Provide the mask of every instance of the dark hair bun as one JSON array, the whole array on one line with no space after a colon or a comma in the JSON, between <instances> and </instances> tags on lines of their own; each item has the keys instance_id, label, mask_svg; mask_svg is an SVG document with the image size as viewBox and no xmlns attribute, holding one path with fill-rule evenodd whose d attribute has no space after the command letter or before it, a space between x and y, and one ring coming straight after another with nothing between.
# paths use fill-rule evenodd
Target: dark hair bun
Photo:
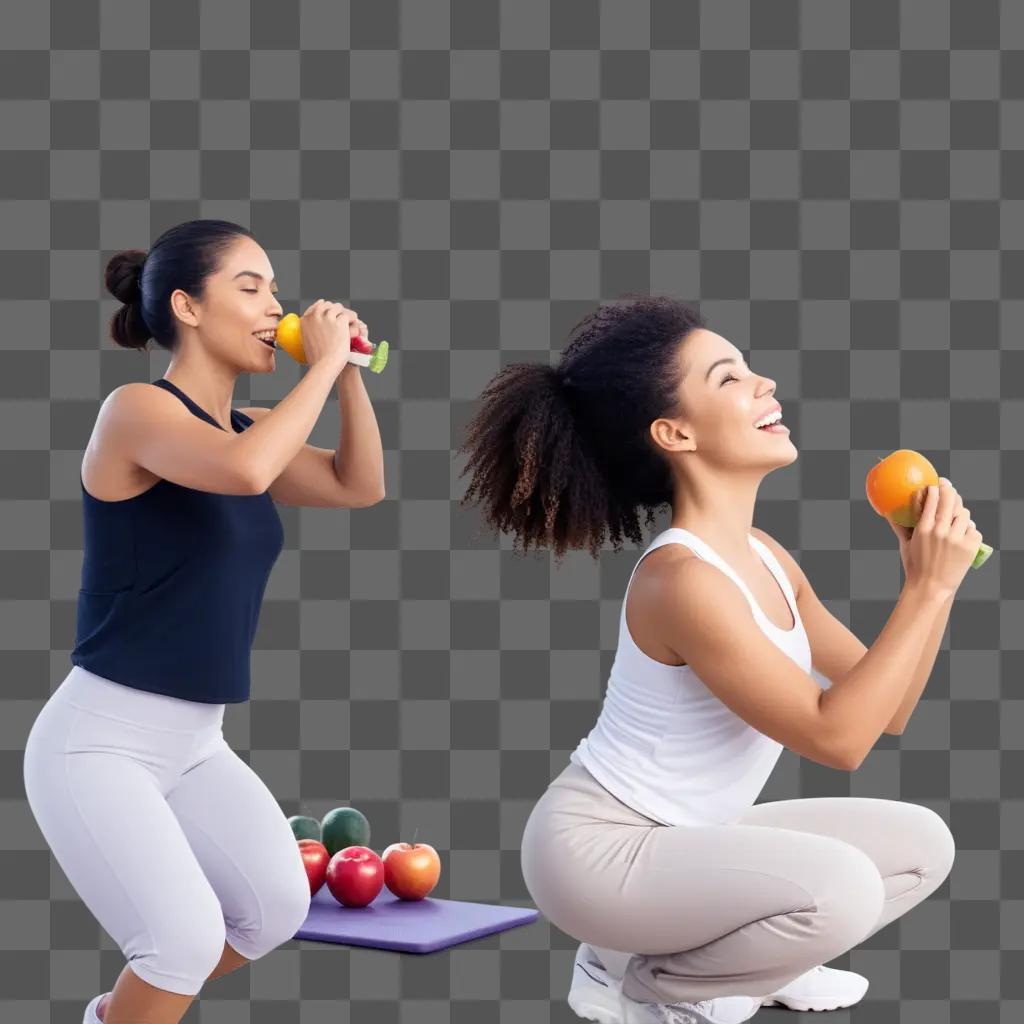
<instances>
[{"instance_id":1,"label":"dark hair bun","mask_svg":"<svg viewBox=\"0 0 1024 1024\"><path fill-rule=\"evenodd\" d=\"M146 350L151 333L146 323L142 310L141 278L143 265L148 254L141 250L133 249L116 253L108 262L105 273L105 285L109 292L123 304L114 314L110 322L110 336L118 345L126 348Z\"/></svg>"},{"instance_id":2,"label":"dark hair bun","mask_svg":"<svg viewBox=\"0 0 1024 1024\"><path fill-rule=\"evenodd\" d=\"M171 304L171 297L177 289L199 300L203 299L209 277L220 268L225 251L241 237L255 240L248 229L233 222L216 219L196 219L170 227L151 243L148 252L138 249L128 249L115 253L107 263L104 274L105 288L122 303L110 321L110 337L119 346L147 351L150 338L164 350L175 352L179 341L179 323Z\"/></svg>"},{"instance_id":3,"label":"dark hair bun","mask_svg":"<svg viewBox=\"0 0 1024 1024\"><path fill-rule=\"evenodd\" d=\"M146 252L136 249L130 249L115 254L108 262L105 273L105 285L109 292L122 303L129 305L138 303L141 298L141 284L142 268L147 256Z\"/></svg>"}]
</instances>

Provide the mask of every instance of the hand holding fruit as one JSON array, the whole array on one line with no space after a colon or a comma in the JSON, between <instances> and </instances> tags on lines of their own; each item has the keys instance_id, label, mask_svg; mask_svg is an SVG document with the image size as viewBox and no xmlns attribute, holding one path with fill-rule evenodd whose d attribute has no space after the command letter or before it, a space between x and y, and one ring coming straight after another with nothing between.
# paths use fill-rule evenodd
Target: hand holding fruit
<instances>
[{"instance_id":1,"label":"hand holding fruit","mask_svg":"<svg viewBox=\"0 0 1024 1024\"><path fill-rule=\"evenodd\" d=\"M913 527L901 525L891 518L886 518L887 521L896 535L898 540L901 559L905 574L909 575L908 568L910 564L909 557L909 546L913 531ZM914 522L919 520L928 491L926 487L921 487L913 493L910 503L911 515ZM952 486L950 481L944 477L938 477L939 486L947 485Z\"/></svg>"},{"instance_id":2,"label":"hand holding fruit","mask_svg":"<svg viewBox=\"0 0 1024 1024\"><path fill-rule=\"evenodd\" d=\"M279 323L276 332L276 344L299 363L312 365L324 357L337 360L338 372L349 362L368 367L372 372L380 373L388 361L388 344L385 340L374 346L367 338L365 324L357 318L357 314L338 303L328 303L323 299L315 301L300 318L294 313L286 314Z\"/></svg>"},{"instance_id":3,"label":"hand holding fruit","mask_svg":"<svg viewBox=\"0 0 1024 1024\"><path fill-rule=\"evenodd\" d=\"M928 486L920 517L912 531L907 548L907 581L930 583L949 595L958 588L979 550L981 535L956 492L949 483Z\"/></svg>"},{"instance_id":4,"label":"hand holding fruit","mask_svg":"<svg viewBox=\"0 0 1024 1024\"><path fill-rule=\"evenodd\" d=\"M310 367L325 360L329 365L336 366L339 373L347 361L350 348L350 338L353 332L353 324L358 318L358 314L339 303L318 299L307 308L300 321L300 334L306 359ZM281 323L277 332L281 334Z\"/></svg>"},{"instance_id":5,"label":"hand holding fruit","mask_svg":"<svg viewBox=\"0 0 1024 1024\"><path fill-rule=\"evenodd\" d=\"M887 519L900 540L901 556L909 578L913 535L923 513L928 486L949 488L956 497L955 505L959 498L949 481L939 477L931 463L917 451L900 449L881 460L867 473L866 486L867 498L875 512ZM956 507L942 506L938 523L939 531L945 531L952 525L954 515L963 517L967 536L976 537L978 542L969 567L980 568L992 553L992 547L981 542L981 534L974 530L974 524L960 502Z\"/></svg>"}]
</instances>

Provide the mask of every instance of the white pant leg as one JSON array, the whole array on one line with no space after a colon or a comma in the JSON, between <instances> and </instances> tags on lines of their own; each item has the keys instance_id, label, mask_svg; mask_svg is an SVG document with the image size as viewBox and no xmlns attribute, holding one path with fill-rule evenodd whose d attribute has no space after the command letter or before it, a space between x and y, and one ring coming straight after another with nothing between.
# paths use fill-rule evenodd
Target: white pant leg
<instances>
[{"instance_id":1,"label":"white pant leg","mask_svg":"<svg viewBox=\"0 0 1024 1024\"><path fill-rule=\"evenodd\" d=\"M75 706L63 698L51 699L34 723L25 748L24 781L30 807L47 843L78 895L129 960L133 972L154 987L184 995L196 995L222 955L226 931L220 904L164 795L163 787L194 740L190 733L146 727L138 714L140 707L156 707L152 693L143 701L128 695L125 707L132 720L119 719Z\"/></svg>"},{"instance_id":2,"label":"white pant leg","mask_svg":"<svg viewBox=\"0 0 1024 1024\"><path fill-rule=\"evenodd\" d=\"M168 801L223 909L228 944L247 959L256 960L293 937L308 915L311 897L309 883L295 836L278 802L260 777L229 747L221 735L195 765L188 769L168 794Z\"/></svg>"}]
</instances>

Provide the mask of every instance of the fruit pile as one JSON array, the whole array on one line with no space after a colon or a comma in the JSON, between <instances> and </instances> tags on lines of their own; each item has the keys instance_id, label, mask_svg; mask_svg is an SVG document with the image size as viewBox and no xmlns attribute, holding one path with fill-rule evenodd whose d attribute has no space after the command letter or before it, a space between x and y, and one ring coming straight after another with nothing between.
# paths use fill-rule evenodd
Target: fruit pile
<instances>
[{"instance_id":1,"label":"fruit pile","mask_svg":"<svg viewBox=\"0 0 1024 1024\"><path fill-rule=\"evenodd\" d=\"M380 856L370 846L370 826L366 817L356 807L344 806L332 809L321 820L305 815L291 816L288 821L296 838L309 880L312 898L325 883L337 902L347 907L365 907L374 901L385 885L398 898L411 901L423 899L434 889L440 876L441 864L436 850L430 844L398 842L389 845Z\"/></svg>"}]
</instances>

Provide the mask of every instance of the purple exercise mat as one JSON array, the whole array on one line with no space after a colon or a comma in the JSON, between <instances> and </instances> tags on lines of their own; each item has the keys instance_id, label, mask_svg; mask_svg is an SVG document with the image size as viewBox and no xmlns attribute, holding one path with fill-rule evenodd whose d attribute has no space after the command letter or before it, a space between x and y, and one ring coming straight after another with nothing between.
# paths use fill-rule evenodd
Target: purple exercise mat
<instances>
[{"instance_id":1,"label":"purple exercise mat","mask_svg":"<svg viewBox=\"0 0 1024 1024\"><path fill-rule=\"evenodd\" d=\"M402 901L385 887L369 906L361 908L346 908L334 898L325 884L312 898L308 916L293 938L421 953L431 952L482 936L532 922L539 917L539 910L428 897L418 901Z\"/></svg>"}]
</instances>

